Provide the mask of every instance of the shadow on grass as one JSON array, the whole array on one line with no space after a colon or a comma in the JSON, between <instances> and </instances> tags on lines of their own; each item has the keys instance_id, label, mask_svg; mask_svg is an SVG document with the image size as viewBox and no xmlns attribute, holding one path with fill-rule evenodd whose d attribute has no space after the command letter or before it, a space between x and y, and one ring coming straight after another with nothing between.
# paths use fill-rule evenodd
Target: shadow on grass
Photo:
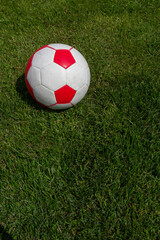
<instances>
[{"instance_id":1,"label":"shadow on grass","mask_svg":"<svg viewBox=\"0 0 160 240\"><path fill-rule=\"evenodd\" d=\"M69 109L61 110L55 110L53 111L53 110L43 106L34 100L29 93L29 92L26 85L25 80L25 74L22 74L17 80L16 85L16 89L20 96L22 100L32 107L36 109L37 110L41 111L56 112L57 112L57 113L66 111Z\"/></svg>"},{"instance_id":2,"label":"shadow on grass","mask_svg":"<svg viewBox=\"0 0 160 240\"><path fill-rule=\"evenodd\" d=\"M3 240L13 240L12 236L6 232L2 226L1 224L0 226L0 239Z\"/></svg>"}]
</instances>

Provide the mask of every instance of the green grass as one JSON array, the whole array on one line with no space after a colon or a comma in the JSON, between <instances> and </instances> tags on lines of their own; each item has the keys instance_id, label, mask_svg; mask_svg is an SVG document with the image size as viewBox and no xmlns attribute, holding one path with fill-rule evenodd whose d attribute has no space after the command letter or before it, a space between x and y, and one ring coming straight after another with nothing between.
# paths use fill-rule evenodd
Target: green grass
<instances>
[{"instance_id":1,"label":"green grass","mask_svg":"<svg viewBox=\"0 0 160 240\"><path fill-rule=\"evenodd\" d=\"M1 49L0 112L0 134L1 146L0 165L1 181L0 204L0 236L1 240L12 239L34 240L67 239L105 239L124 240L128 239L145 240L156 240L160 234L159 226L160 220L160 76L160 30L159 26L160 16L160 4L158 0L85 0L60 0L37 0L33 1L29 0L1 0L1 35L0 39ZM91 85L85 98L73 108L66 111L56 112L42 107L31 98L25 85L24 78L25 67L29 58L36 50L44 45L57 42L72 45L84 55L89 64L91 72Z\"/></svg>"}]
</instances>

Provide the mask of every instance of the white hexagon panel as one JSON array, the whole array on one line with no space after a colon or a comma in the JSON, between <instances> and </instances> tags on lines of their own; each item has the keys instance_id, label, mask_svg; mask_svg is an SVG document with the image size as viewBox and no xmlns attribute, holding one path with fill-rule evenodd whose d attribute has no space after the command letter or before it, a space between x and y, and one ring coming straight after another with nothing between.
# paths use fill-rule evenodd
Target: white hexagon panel
<instances>
[{"instance_id":1,"label":"white hexagon panel","mask_svg":"<svg viewBox=\"0 0 160 240\"><path fill-rule=\"evenodd\" d=\"M83 67L77 63L74 64L67 69L66 70L66 77L67 85L76 90L77 90L83 87L84 84L88 84L90 77L88 74L87 68Z\"/></svg>"},{"instance_id":2,"label":"white hexagon panel","mask_svg":"<svg viewBox=\"0 0 160 240\"><path fill-rule=\"evenodd\" d=\"M41 84L41 82L40 69L37 68L33 66L31 66L29 70L27 75L27 79L31 87L33 88Z\"/></svg>"},{"instance_id":3,"label":"white hexagon panel","mask_svg":"<svg viewBox=\"0 0 160 240\"><path fill-rule=\"evenodd\" d=\"M57 64L53 62L51 63L45 67L41 69L41 79L42 85L43 85L49 89L55 91L64 86L65 84L66 86L66 72L64 68L63 68Z\"/></svg>"},{"instance_id":4,"label":"white hexagon panel","mask_svg":"<svg viewBox=\"0 0 160 240\"><path fill-rule=\"evenodd\" d=\"M33 89L34 96L37 101L43 105L50 107L48 106L55 104L56 104L56 100L54 92L51 90L50 90L44 86L40 85L41 86L38 86L34 88Z\"/></svg>"},{"instance_id":5,"label":"white hexagon panel","mask_svg":"<svg viewBox=\"0 0 160 240\"><path fill-rule=\"evenodd\" d=\"M75 105L80 101L81 101L83 97L84 97L88 90L88 86L85 84L82 88L76 91L75 95L71 101L71 104Z\"/></svg>"},{"instance_id":6,"label":"white hexagon panel","mask_svg":"<svg viewBox=\"0 0 160 240\"><path fill-rule=\"evenodd\" d=\"M86 60L81 53L74 48L72 48L70 52L71 52L72 55L76 61L76 63L77 63L83 67L86 68L88 67L88 64Z\"/></svg>"},{"instance_id":7,"label":"white hexagon panel","mask_svg":"<svg viewBox=\"0 0 160 240\"><path fill-rule=\"evenodd\" d=\"M34 66L40 69L48 65L52 62L53 62L54 57L55 53L55 50L47 47L46 47L42 49L41 49L34 54L32 61L32 66Z\"/></svg>"},{"instance_id":8,"label":"white hexagon panel","mask_svg":"<svg viewBox=\"0 0 160 240\"><path fill-rule=\"evenodd\" d=\"M45 46L45 47L40 49L35 53L40 55L49 54L54 54L55 52L56 51L51 49L47 46Z\"/></svg>"}]
</instances>

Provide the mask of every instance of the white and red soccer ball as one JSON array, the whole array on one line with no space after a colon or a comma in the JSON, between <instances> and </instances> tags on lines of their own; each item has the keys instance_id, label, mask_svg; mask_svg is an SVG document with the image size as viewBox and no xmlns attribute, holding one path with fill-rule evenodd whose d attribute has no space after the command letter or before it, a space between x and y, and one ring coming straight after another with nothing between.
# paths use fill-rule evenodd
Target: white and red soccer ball
<instances>
[{"instance_id":1,"label":"white and red soccer ball","mask_svg":"<svg viewBox=\"0 0 160 240\"><path fill-rule=\"evenodd\" d=\"M85 59L80 52L70 46L63 44L51 44L43 47L36 51L32 56L28 62L26 69L25 79L27 87L31 95L36 101L45 106L52 109L66 109L71 107L78 103L85 95L89 87L90 83L90 72L89 67Z\"/></svg>"}]
</instances>

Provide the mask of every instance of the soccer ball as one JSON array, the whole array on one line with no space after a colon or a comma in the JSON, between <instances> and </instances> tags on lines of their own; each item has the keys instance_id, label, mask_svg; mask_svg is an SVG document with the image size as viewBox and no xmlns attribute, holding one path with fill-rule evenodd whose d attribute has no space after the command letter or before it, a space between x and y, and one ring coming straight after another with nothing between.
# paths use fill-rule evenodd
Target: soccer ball
<instances>
[{"instance_id":1,"label":"soccer ball","mask_svg":"<svg viewBox=\"0 0 160 240\"><path fill-rule=\"evenodd\" d=\"M64 44L49 44L39 49L33 54L29 60L26 68L25 79L28 90L32 97L38 102L44 106L53 109L66 109L71 107L78 103L85 95L87 93L90 83L90 72L89 67L85 59L79 51L72 47Z\"/></svg>"}]
</instances>

